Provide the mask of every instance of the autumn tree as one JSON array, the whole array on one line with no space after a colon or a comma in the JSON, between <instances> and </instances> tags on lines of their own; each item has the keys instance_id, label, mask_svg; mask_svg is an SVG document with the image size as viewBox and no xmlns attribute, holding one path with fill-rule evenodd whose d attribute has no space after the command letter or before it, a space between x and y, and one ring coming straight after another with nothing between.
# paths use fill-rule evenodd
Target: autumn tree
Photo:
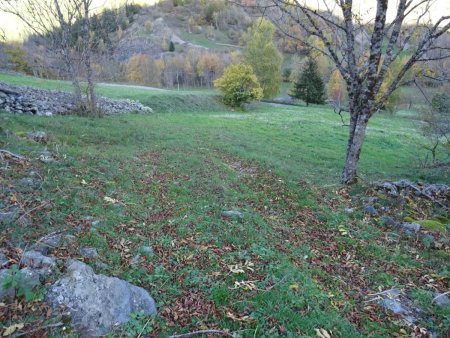
<instances>
[{"instance_id":1,"label":"autumn tree","mask_svg":"<svg viewBox=\"0 0 450 338\"><path fill-rule=\"evenodd\" d=\"M153 86L160 86L160 80L162 71L158 64L154 61L148 55L140 54L136 54L131 57L128 61L126 69L126 77L129 82L146 85Z\"/></svg>"},{"instance_id":2,"label":"autumn tree","mask_svg":"<svg viewBox=\"0 0 450 338\"><path fill-rule=\"evenodd\" d=\"M298 79L293 83L293 87L290 93L291 96L304 101L307 106L311 103L319 104L323 104L325 95L325 89L323 81L318 71L317 65L314 59L310 58L309 59L304 70L300 75Z\"/></svg>"},{"instance_id":3,"label":"autumn tree","mask_svg":"<svg viewBox=\"0 0 450 338\"><path fill-rule=\"evenodd\" d=\"M218 79L214 81L214 85L223 93L223 101L224 103L233 107L241 108L243 104L255 100L261 99L263 95L263 91L251 66L242 64L235 65L232 65L225 69L224 74Z\"/></svg>"},{"instance_id":4,"label":"autumn tree","mask_svg":"<svg viewBox=\"0 0 450 338\"><path fill-rule=\"evenodd\" d=\"M208 87L212 87L215 79L222 74L224 68L224 64L218 55L214 53L206 52L201 55L198 62L197 67L198 75L203 79L203 83Z\"/></svg>"},{"instance_id":5,"label":"autumn tree","mask_svg":"<svg viewBox=\"0 0 450 338\"><path fill-rule=\"evenodd\" d=\"M278 27L281 32L288 36L288 24L293 23L302 29L306 36L314 36L324 43L322 47L308 45L308 41L301 41L326 56L333 62L345 80L348 93L350 115L349 132L345 164L341 178L342 183L350 184L357 180L357 169L368 123L372 116L381 109L392 94L402 83L404 76L415 64L435 59L443 59L450 56L448 49L443 48L436 41L450 29L450 16L446 14L433 22L428 22L428 14L434 5L432 0L400 0L390 4L393 13L392 20L388 21L388 0L374 0L374 11L361 14L353 0L338 0L331 5L325 0L315 3L298 0L255 0L255 6ZM386 76L393 65L401 56L405 47L409 46L407 60L394 75L385 83ZM440 52L438 56L432 55L435 50ZM409 44L413 39L417 39L414 44Z\"/></svg>"},{"instance_id":6,"label":"autumn tree","mask_svg":"<svg viewBox=\"0 0 450 338\"><path fill-rule=\"evenodd\" d=\"M282 81L282 69L281 69L283 60L281 55L273 41L275 30L274 25L269 21L265 19L260 19L255 21L249 30L245 39L246 41L246 46L244 52L244 63L251 65L263 90L263 94L265 98L271 98L277 95Z\"/></svg>"},{"instance_id":7,"label":"autumn tree","mask_svg":"<svg viewBox=\"0 0 450 338\"><path fill-rule=\"evenodd\" d=\"M327 84L328 99L334 102L339 108L343 103L343 102L347 100L347 94L346 89L345 82L341 74L338 70L332 72L330 79Z\"/></svg>"}]
</instances>

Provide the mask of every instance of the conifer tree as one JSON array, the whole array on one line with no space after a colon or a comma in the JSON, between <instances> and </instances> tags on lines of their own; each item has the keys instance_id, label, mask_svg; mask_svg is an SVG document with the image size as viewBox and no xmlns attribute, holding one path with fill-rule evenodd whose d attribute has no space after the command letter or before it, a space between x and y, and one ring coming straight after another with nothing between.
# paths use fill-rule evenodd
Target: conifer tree
<instances>
[{"instance_id":1,"label":"conifer tree","mask_svg":"<svg viewBox=\"0 0 450 338\"><path fill-rule=\"evenodd\" d=\"M317 63L310 57L304 69L301 73L298 79L294 81L290 96L303 100L307 105L307 106L311 103L320 104L324 104L325 91L325 87L322 79L318 71Z\"/></svg>"}]
</instances>

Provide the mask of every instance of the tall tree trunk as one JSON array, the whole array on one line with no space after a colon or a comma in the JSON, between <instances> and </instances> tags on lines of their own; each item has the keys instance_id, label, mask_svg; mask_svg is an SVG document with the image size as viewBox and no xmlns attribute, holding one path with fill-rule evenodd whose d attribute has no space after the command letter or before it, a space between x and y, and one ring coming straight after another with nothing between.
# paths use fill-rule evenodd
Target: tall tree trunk
<instances>
[{"instance_id":1,"label":"tall tree trunk","mask_svg":"<svg viewBox=\"0 0 450 338\"><path fill-rule=\"evenodd\" d=\"M97 102L96 98L95 89L94 76L91 61L91 52L90 29L90 21L89 14L90 4L91 4L90 0L84 0L83 3L83 24L82 29L83 43L83 47L82 54L86 70L87 90L87 102L89 110L92 115L100 115L101 113L97 106Z\"/></svg>"},{"instance_id":2,"label":"tall tree trunk","mask_svg":"<svg viewBox=\"0 0 450 338\"><path fill-rule=\"evenodd\" d=\"M364 113L362 114L353 114L350 122L349 139L348 141L346 159L344 169L341 178L341 182L344 184L351 184L357 182L357 169L361 151L369 118L369 113Z\"/></svg>"}]
</instances>

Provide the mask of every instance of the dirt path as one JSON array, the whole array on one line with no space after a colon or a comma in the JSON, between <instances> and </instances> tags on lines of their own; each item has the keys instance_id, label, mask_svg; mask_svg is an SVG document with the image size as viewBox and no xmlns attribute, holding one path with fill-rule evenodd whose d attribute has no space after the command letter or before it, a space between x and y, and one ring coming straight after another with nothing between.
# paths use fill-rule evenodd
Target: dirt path
<instances>
[{"instance_id":1,"label":"dirt path","mask_svg":"<svg viewBox=\"0 0 450 338\"><path fill-rule=\"evenodd\" d=\"M139 89L148 90L155 91L153 90L162 91L166 91L166 89L138 85L116 84L118 83L97 83L97 85L107 87L121 87L133 89Z\"/></svg>"}]
</instances>

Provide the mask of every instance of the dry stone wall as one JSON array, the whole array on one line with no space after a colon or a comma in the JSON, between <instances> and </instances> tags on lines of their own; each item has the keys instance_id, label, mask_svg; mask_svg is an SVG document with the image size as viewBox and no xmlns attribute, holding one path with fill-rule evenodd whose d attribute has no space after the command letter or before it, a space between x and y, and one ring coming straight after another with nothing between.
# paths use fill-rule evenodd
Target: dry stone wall
<instances>
[{"instance_id":1,"label":"dry stone wall","mask_svg":"<svg viewBox=\"0 0 450 338\"><path fill-rule=\"evenodd\" d=\"M19 114L38 115L42 116L63 115L71 114L75 108L73 96L68 92L53 90L46 90L27 87L9 85L4 83L0 83L0 110ZM101 110L105 115L109 115L127 113L152 113L152 109L144 105L137 101L127 100L121 100L99 97L98 103Z\"/></svg>"}]
</instances>

